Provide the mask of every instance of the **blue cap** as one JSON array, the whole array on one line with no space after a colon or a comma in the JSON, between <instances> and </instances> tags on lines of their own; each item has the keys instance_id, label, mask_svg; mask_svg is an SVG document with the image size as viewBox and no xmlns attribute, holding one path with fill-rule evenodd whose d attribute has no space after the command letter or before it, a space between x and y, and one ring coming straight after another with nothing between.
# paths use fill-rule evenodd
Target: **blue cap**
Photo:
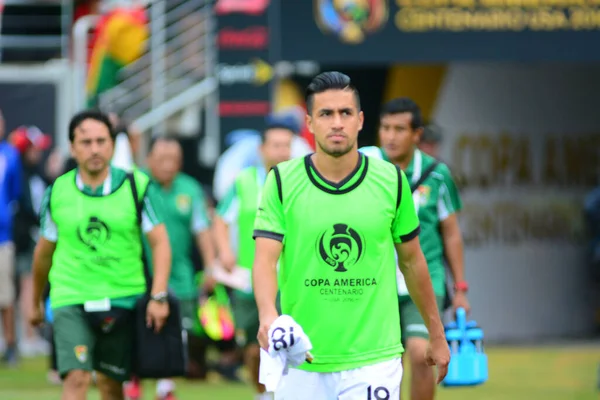
<instances>
[{"instance_id":1,"label":"blue cap","mask_svg":"<svg viewBox=\"0 0 600 400\"><path fill-rule=\"evenodd\" d=\"M275 127L288 129L294 133L294 134L298 134L301 130L301 126L298 122L297 118L290 114L286 113L274 113L269 115L265 119L266 129L275 128Z\"/></svg>"},{"instance_id":2,"label":"blue cap","mask_svg":"<svg viewBox=\"0 0 600 400\"><path fill-rule=\"evenodd\" d=\"M229 132L225 137L225 145L228 147L241 140L248 137L260 137L260 132L250 129L238 129Z\"/></svg>"}]
</instances>

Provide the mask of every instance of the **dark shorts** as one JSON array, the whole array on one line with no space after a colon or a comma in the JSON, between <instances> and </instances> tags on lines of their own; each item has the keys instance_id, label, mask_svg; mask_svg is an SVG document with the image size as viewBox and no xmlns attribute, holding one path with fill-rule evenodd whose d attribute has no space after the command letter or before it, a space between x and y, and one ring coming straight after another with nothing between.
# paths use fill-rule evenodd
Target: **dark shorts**
<instances>
[{"instance_id":1,"label":"dark shorts","mask_svg":"<svg viewBox=\"0 0 600 400\"><path fill-rule=\"evenodd\" d=\"M429 339L429 335L425 324L416 305L409 296L401 296L399 302L400 314L401 332L402 342L405 347L406 343L406 338L417 337L425 339ZM438 308L441 313L444 302L444 296L436 296Z\"/></svg>"},{"instance_id":2,"label":"dark shorts","mask_svg":"<svg viewBox=\"0 0 600 400\"><path fill-rule=\"evenodd\" d=\"M233 296L233 310L236 332L236 341L239 346L242 347L253 344L258 344L259 318L258 308L254 296L252 296L234 291ZM276 300L276 306L277 310L281 315L280 297L278 293Z\"/></svg>"},{"instance_id":3,"label":"dark shorts","mask_svg":"<svg viewBox=\"0 0 600 400\"><path fill-rule=\"evenodd\" d=\"M130 376L132 360L132 349L134 330L134 318L129 318L127 322L123 322L113 328L110 332L106 333L93 329L86 316L82 306L65 306L53 310L53 328L58 370L62 377L66 376L71 370L97 371L111 378L121 382L128 380Z\"/></svg>"},{"instance_id":4,"label":"dark shorts","mask_svg":"<svg viewBox=\"0 0 600 400\"><path fill-rule=\"evenodd\" d=\"M236 332L236 341L240 347L258 343L257 337L259 329L259 318L258 309L254 298L247 295L234 292L233 299L233 310Z\"/></svg>"}]
</instances>

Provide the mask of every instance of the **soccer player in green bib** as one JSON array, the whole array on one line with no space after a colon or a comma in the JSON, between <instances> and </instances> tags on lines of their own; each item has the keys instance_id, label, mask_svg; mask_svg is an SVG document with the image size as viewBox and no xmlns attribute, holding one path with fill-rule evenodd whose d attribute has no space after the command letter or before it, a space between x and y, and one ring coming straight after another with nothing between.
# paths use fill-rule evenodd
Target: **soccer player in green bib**
<instances>
[{"instance_id":1,"label":"soccer player in green bib","mask_svg":"<svg viewBox=\"0 0 600 400\"><path fill-rule=\"evenodd\" d=\"M260 152L263 164L244 169L237 177L234 184L224 198L219 204L215 221L215 233L220 260L223 267L231 271L237 265L243 268L251 269L254 259L255 244L252 236L256 214L267 173L271 168L282 162L290 159L292 142L295 133L284 118L273 116L268 118L267 125L261 136L262 142ZM244 361L257 392L257 400L270 398L263 394L266 388L258 382L259 375L260 349L257 339L259 324L258 309L252 292L246 293L240 290L235 290L233 306L236 328L240 334L240 345L244 347ZM230 234L230 227L234 227L235 241L237 245L237 258L232 248Z\"/></svg>"},{"instance_id":2,"label":"soccer player in green bib","mask_svg":"<svg viewBox=\"0 0 600 400\"><path fill-rule=\"evenodd\" d=\"M312 361L290 369L279 384L274 398L287 400L374 399L399 400L402 369L401 356L403 352L397 296L395 252L412 297L431 335L426 353L429 363L437 365L439 381L446 376L450 355L426 263L419 242L419 225L406 175L391 163L365 156L358 152L357 139L364 117L360 107L360 97L349 77L338 72L326 72L314 77L306 92L307 124L315 137L317 148L314 154L280 164L268 174L257 215L254 234L256 249L253 270L253 280L260 321L259 340L261 347L266 349L278 342L278 349L293 347L296 342L289 328L277 326L277 335L283 338L269 337L269 329L278 317L275 301L279 286L282 313L291 317L302 328L312 343ZM276 264L281 257L279 272Z\"/></svg>"},{"instance_id":3,"label":"soccer player in green bib","mask_svg":"<svg viewBox=\"0 0 600 400\"><path fill-rule=\"evenodd\" d=\"M172 263L169 287L179 299L183 327L187 330L190 346L194 346L200 340L194 330L195 322L198 318L198 294L199 290L195 277L195 270L191 257L192 241L195 241L203 259L206 270L212 266L215 256L215 250L210 230L210 223L203 191L199 183L190 176L181 172L183 158L181 146L174 137L159 137L152 141L147 162L150 176L159 186L158 193L162 200L163 215L172 251ZM162 379L157 382L157 400L175 400L175 383L168 379ZM138 380L133 380L125 386L127 397L132 400L141 399L141 386ZM152 259L151 249L147 249L147 258Z\"/></svg>"},{"instance_id":4,"label":"soccer player in green bib","mask_svg":"<svg viewBox=\"0 0 600 400\"><path fill-rule=\"evenodd\" d=\"M412 195L421 225L421 232L419 237L428 266L439 309L443 308L446 291L445 259L447 259L455 284L453 302L454 308L463 307L468 311L469 305L466 295L468 286L464 279L463 244L457 214L462 207L458 191L447 166L437 161L417 148L423 126L420 108L415 102L408 98L398 98L384 104L380 116L379 138L381 147L369 146L359 150L368 156L387 161L403 169L412 187L418 185ZM425 354L429 336L428 331L415 303L410 297L405 280L399 270L397 272L402 338L411 365L410 400L433 400L435 393L435 382L432 369L427 365Z\"/></svg>"},{"instance_id":5,"label":"soccer player in green bib","mask_svg":"<svg viewBox=\"0 0 600 400\"><path fill-rule=\"evenodd\" d=\"M72 155L79 166L61 176L47 189L41 208L41 237L35 249L33 265L34 283L33 309L30 319L33 324L41 323L44 315L41 304L43 292L49 279L51 285L50 298L53 314L54 337L59 371L64 380L62 400L85 399L93 370L97 371L96 383L103 399L123 399L122 382L129 378L132 357L131 352L133 336L133 311L136 301L146 290L142 258L142 232L146 235L154 255L154 275L146 318L156 331L160 330L168 317L167 288L171 262L171 251L167 234L161 219L156 190L146 175L136 172L129 176L124 170L110 166L114 145L114 132L107 116L97 111L85 111L73 116L69 126L69 137ZM141 217L136 210L140 201L143 205Z\"/></svg>"}]
</instances>

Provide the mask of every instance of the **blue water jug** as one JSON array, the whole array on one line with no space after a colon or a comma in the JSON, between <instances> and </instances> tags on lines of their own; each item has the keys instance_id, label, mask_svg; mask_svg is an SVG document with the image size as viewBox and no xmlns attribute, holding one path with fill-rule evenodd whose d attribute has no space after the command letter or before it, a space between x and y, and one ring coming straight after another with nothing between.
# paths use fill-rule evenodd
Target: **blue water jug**
<instances>
[{"instance_id":1,"label":"blue water jug","mask_svg":"<svg viewBox=\"0 0 600 400\"><path fill-rule=\"evenodd\" d=\"M46 301L44 306L45 310L45 320L47 323L52 324L53 320L53 316L51 307L50 302L50 298L48 297Z\"/></svg>"},{"instance_id":2,"label":"blue water jug","mask_svg":"<svg viewBox=\"0 0 600 400\"><path fill-rule=\"evenodd\" d=\"M452 387L461 386L475 386L480 385L487 381L488 377L488 363L487 356L484 352L483 343L484 334L482 329L478 327L475 321L466 321L466 311L462 308L458 308L456 314L456 321L447 324L445 328L447 341L450 347L451 355L451 360L448 369L448 373L443 382L444 386Z\"/></svg>"}]
</instances>

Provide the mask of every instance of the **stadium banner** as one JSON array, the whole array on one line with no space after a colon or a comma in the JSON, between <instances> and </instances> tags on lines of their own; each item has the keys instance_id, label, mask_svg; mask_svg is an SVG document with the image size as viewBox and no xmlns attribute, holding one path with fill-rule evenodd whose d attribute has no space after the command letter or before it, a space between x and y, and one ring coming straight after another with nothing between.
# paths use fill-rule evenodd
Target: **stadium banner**
<instances>
[{"instance_id":1,"label":"stadium banner","mask_svg":"<svg viewBox=\"0 0 600 400\"><path fill-rule=\"evenodd\" d=\"M347 65L406 62L436 62L478 60L484 61L600 61L600 52L593 51L600 38L600 2L596 0L567 0L558 2L554 0L306 0L281 2L281 59L288 60L312 59L322 64Z\"/></svg>"},{"instance_id":2,"label":"stadium banner","mask_svg":"<svg viewBox=\"0 0 600 400\"><path fill-rule=\"evenodd\" d=\"M595 94L600 88L600 79L594 66L568 65L543 66L506 63L501 65L455 63L449 65L439 89L432 117L443 130L441 159L447 162L460 187L464 207L459 217L465 245L466 276L471 286L470 293L474 319L484 327L487 339L495 341L518 341L544 338L579 337L591 334L595 325L595 294L587 249L589 245L582 209L585 195L600 183L600 116L595 109Z\"/></svg>"},{"instance_id":3,"label":"stadium banner","mask_svg":"<svg viewBox=\"0 0 600 400\"><path fill-rule=\"evenodd\" d=\"M273 35L270 35L269 17L270 11L270 0L219 0L216 4L218 61L216 71L219 82L219 108L221 137L224 142L230 132L241 129L249 129L262 130L264 126L264 117L271 111L271 86L274 72L271 63L269 49Z\"/></svg>"}]
</instances>

